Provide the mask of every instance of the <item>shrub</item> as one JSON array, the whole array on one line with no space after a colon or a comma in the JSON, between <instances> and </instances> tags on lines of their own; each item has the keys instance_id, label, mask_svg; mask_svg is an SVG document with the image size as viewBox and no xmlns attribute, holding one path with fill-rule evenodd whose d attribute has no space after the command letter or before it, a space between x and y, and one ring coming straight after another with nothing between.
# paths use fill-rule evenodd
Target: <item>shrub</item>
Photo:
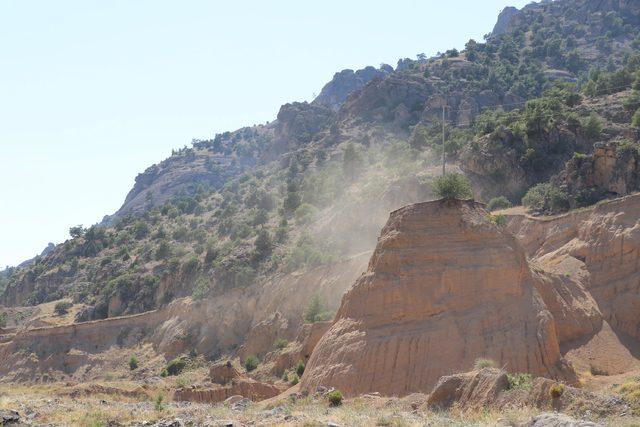
<instances>
[{"instance_id":1,"label":"shrub","mask_svg":"<svg viewBox=\"0 0 640 427\"><path fill-rule=\"evenodd\" d=\"M501 197L497 197L493 198L488 202L487 207L488 210L491 211L509 208L512 207L512 203L504 196L499 196Z\"/></svg>"},{"instance_id":2,"label":"shrub","mask_svg":"<svg viewBox=\"0 0 640 427\"><path fill-rule=\"evenodd\" d=\"M69 229L69 233L72 238L77 238L81 237L85 234L85 230L82 225L76 225L78 226L74 226Z\"/></svg>"},{"instance_id":3,"label":"shrub","mask_svg":"<svg viewBox=\"0 0 640 427\"><path fill-rule=\"evenodd\" d=\"M296 373L298 376L302 376L305 370L305 364L303 361L299 361L297 365L296 366Z\"/></svg>"},{"instance_id":4,"label":"shrub","mask_svg":"<svg viewBox=\"0 0 640 427\"><path fill-rule=\"evenodd\" d=\"M192 295L193 300L198 301L203 299L209 293L210 289L210 285L208 280L202 277L201 277L196 280L196 284L193 290Z\"/></svg>"},{"instance_id":5,"label":"shrub","mask_svg":"<svg viewBox=\"0 0 640 427\"><path fill-rule=\"evenodd\" d=\"M180 359L172 359L166 366L163 371L167 371L165 376L172 376L179 375L183 370L186 366L186 362L184 360Z\"/></svg>"},{"instance_id":6,"label":"shrub","mask_svg":"<svg viewBox=\"0 0 640 427\"><path fill-rule=\"evenodd\" d=\"M636 128L640 128L640 107L634 114L632 118L632 122L631 123L632 127Z\"/></svg>"},{"instance_id":7,"label":"shrub","mask_svg":"<svg viewBox=\"0 0 640 427\"><path fill-rule=\"evenodd\" d=\"M306 233L302 233L295 245L287 255L284 261L285 270L290 272L303 267L311 267L324 264L335 260L335 255L330 247Z\"/></svg>"},{"instance_id":8,"label":"shrub","mask_svg":"<svg viewBox=\"0 0 640 427\"><path fill-rule=\"evenodd\" d=\"M531 390L533 383L531 374L525 373L517 373L513 374L507 374L507 378L509 385L509 389L516 389Z\"/></svg>"},{"instance_id":9,"label":"shrub","mask_svg":"<svg viewBox=\"0 0 640 427\"><path fill-rule=\"evenodd\" d=\"M324 303L319 295L314 295L311 300L304 313L304 319L306 322L313 323L321 321L329 320L330 314L326 308Z\"/></svg>"},{"instance_id":10,"label":"shrub","mask_svg":"<svg viewBox=\"0 0 640 427\"><path fill-rule=\"evenodd\" d=\"M57 315L61 316L67 314L69 309L71 308L73 304L71 302L67 301L61 301L55 304L54 311L55 311Z\"/></svg>"},{"instance_id":11,"label":"shrub","mask_svg":"<svg viewBox=\"0 0 640 427\"><path fill-rule=\"evenodd\" d=\"M259 361L257 357L252 355L249 355L245 360L243 364L247 372L248 372L252 371L256 369L259 363Z\"/></svg>"},{"instance_id":12,"label":"shrub","mask_svg":"<svg viewBox=\"0 0 640 427\"><path fill-rule=\"evenodd\" d=\"M1 314L0 312L0 328L6 328L8 316L6 312L2 312Z\"/></svg>"},{"instance_id":13,"label":"shrub","mask_svg":"<svg viewBox=\"0 0 640 427\"><path fill-rule=\"evenodd\" d=\"M631 111L636 111L639 107L640 109L640 93L636 90L634 90L628 97L623 100L623 105L626 110Z\"/></svg>"},{"instance_id":14,"label":"shrub","mask_svg":"<svg viewBox=\"0 0 640 427\"><path fill-rule=\"evenodd\" d=\"M155 400L154 407L156 411L162 411L165 409L164 400L164 396L159 394L156 398Z\"/></svg>"},{"instance_id":15,"label":"shrub","mask_svg":"<svg viewBox=\"0 0 640 427\"><path fill-rule=\"evenodd\" d=\"M270 234L265 230L261 230L258 235L254 243L255 251L254 253L257 260L261 260L267 257L271 252L273 247L273 243Z\"/></svg>"},{"instance_id":16,"label":"shrub","mask_svg":"<svg viewBox=\"0 0 640 427\"><path fill-rule=\"evenodd\" d=\"M181 268L182 275L186 278L190 278L194 277L198 270L200 266L199 259L195 256L190 256L184 263Z\"/></svg>"},{"instance_id":17,"label":"shrub","mask_svg":"<svg viewBox=\"0 0 640 427\"><path fill-rule=\"evenodd\" d=\"M474 365L474 369L479 370L485 368L493 368L497 367L497 363L494 360L485 358L479 358L475 360Z\"/></svg>"},{"instance_id":18,"label":"shrub","mask_svg":"<svg viewBox=\"0 0 640 427\"><path fill-rule=\"evenodd\" d=\"M450 173L435 179L433 190L437 197L447 199L469 199L473 198L472 188L469 180L462 175L455 173Z\"/></svg>"},{"instance_id":19,"label":"shrub","mask_svg":"<svg viewBox=\"0 0 640 427\"><path fill-rule=\"evenodd\" d=\"M640 144L634 143L633 141L626 139L617 142L617 152L619 155L634 154L640 154Z\"/></svg>"},{"instance_id":20,"label":"shrub","mask_svg":"<svg viewBox=\"0 0 640 427\"><path fill-rule=\"evenodd\" d=\"M555 399L560 397L563 395L564 391L564 385L563 385L559 383L555 383L550 387L549 392L550 396Z\"/></svg>"},{"instance_id":21,"label":"shrub","mask_svg":"<svg viewBox=\"0 0 640 427\"><path fill-rule=\"evenodd\" d=\"M329 392L327 395L327 397L331 406L338 406L342 404L342 401L343 397L341 392L337 390L336 390Z\"/></svg>"},{"instance_id":22,"label":"shrub","mask_svg":"<svg viewBox=\"0 0 640 427\"><path fill-rule=\"evenodd\" d=\"M492 223L498 227L504 227L506 224L506 217L502 214L497 214L495 215L489 215L489 219Z\"/></svg>"},{"instance_id":23,"label":"shrub","mask_svg":"<svg viewBox=\"0 0 640 427\"><path fill-rule=\"evenodd\" d=\"M276 348L281 350L285 348L289 344L287 340L280 338L282 339L278 339L275 343L275 346Z\"/></svg>"},{"instance_id":24,"label":"shrub","mask_svg":"<svg viewBox=\"0 0 640 427\"><path fill-rule=\"evenodd\" d=\"M592 375L597 376L607 376L610 374L606 370L596 366L592 365L590 367L590 371Z\"/></svg>"},{"instance_id":25,"label":"shrub","mask_svg":"<svg viewBox=\"0 0 640 427\"><path fill-rule=\"evenodd\" d=\"M218 256L218 252L214 244L209 244L207 247L204 261L206 265L210 265L217 257Z\"/></svg>"},{"instance_id":26,"label":"shrub","mask_svg":"<svg viewBox=\"0 0 640 427\"><path fill-rule=\"evenodd\" d=\"M531 209L544 212L555 213L570 209L569 208L569 199L567 194L557 187L549 183L541 183L530 188L522 199L522 204Z\"/></svg>"},{"instance_id":27,"label":"shrub","mask_svg":"<svg viewBox=\"0 0 640 427\"><path fill-rule=\"evenodd\" d=\"M129 360L129 366L130 370L134 370L138 368L138 360L135 355L132 355L130 359Z\"/></svg>"},{"instance_id":28,"label":"shrub","mask_svg":"<svg viewBox=\"0 0 640 427\"><path fill-rule=\"evenodd\" d=\"M290 383L292 386L298 384L299 380L299 379L298 375L294 374L291 376Z\"/></svg>"},{"instance_id":29,"label":"shrub","mask_svg":"<svg viewBox=\"0 0 640 427\"><path fill-rule=\"evenodd\" d=\"M285 371L282 376L282 381L287 382L289 382L289 377L287 372Z\"/></svg>"},{"instance_id":30,"label":"shrub","mask_svg":"<svg viewBox=\"0 0 640 427\"><path fill-rule=\"evenodd\" d=\"M296 220L299 224L307 224L311 222L313 218L317 213L317 208L312 205L307 203L303 203L296 209L294 213Z\"/></svg>"},{"instance_id":31,"label":"shrub","mask_svg":"<svg viewBox=\"0 0 640 427\"><path fill-rule=\"evenodd\" d=\"M599 137L602 131L602 123L600 117L593 111L584 122L583 125L584 130L587 136L592 139L595 139Z\"/></svg>"},{"instance_id":32,"label":"shrub","mask_svg":"<svg viewBox=\"0 0 640 427\"><path fill-rule=\"evenodd\" d=\"M169 242L162 240L156 250L155 255L156 260L161 260L170 257L173 251L171 246Z\"/></svg>"},{"instance_id":33,"label":"shrub","mask_svg":"<svg viewBox=\"0 0 640 427\"><path fill-rule=\"evenodd\" d=\"M143 220L139 220L135 223L134 228L134 235L136 239L142 239L148 235L150 230L149 231L149 227L146 222L142 221Z\"/></svg>"}]
</instances>

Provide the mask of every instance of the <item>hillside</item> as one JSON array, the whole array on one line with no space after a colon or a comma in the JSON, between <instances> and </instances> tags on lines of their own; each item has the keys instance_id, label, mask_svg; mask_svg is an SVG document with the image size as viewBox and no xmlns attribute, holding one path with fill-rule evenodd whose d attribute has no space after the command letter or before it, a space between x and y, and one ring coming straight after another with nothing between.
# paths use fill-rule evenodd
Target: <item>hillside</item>
<instances>
[{"instance_id":1,"label":"hillside","mask_svg":"<svg viewBox=\"0 0 640 427\"><path fill-rule=\"evenodd\" d=\"M636 131L630 126L639 95L630 91L639 62L632 49L638 45L640 10L634 2L559 1L532 5L502 18L485 44L470 40L462 52L450 50L437 57L400 60L395 71L390 67L338 73L313 103L284 104L273 123L218 134L213 140L197 141L139 175L122 208L104 223L81 231L34 264L13 272L1 301L8 305L36 304L66 297L86 306L80 319L94 319L149 310L197 290L199 295L220 294L231 288L256 286L273 276L333 263L372 248L387 211L429 197L429 184L440 155L442 99L446 105L447 154L452 170L458 168L471 177L481 201L504 195L517 204L528 188L575 167L575 162L594 153L594 145L634 147ZM606 183L575 184L558 177L554 181L566 194L566 207L582 206L611 194ZM626 186L623 194L636 190L635 181Z\"/></svg>"},{"instance_id":2,"label":"hillside","mask_svg":"<svg viewBox=\"0 0 640 427\"><path fill-rule=\"evenodd\" d=\"M347 425L457 424L462 425L544 425L550 410L611 425L634 425L639 414L640 334L638 274L640 189L640 3L631 1L555 0L504 9L484 41L468 40L464 49L400 59L397 65L338 71L312 102L285 103L271 122L219 134L173 151L170 157L139 174L119 210L95 225L70 227L70 239L15 267L0 271L0 408L15 407L41 424L134 425L171 414L182 418L153 425L219 425L221 416L242 423L318 424L338 417ZM447 170L468 177L475 200L435 200L434 184L441 173L444 148ZM347 407L327 409L324 403L333 387L344 393ZM250 407L251 401L265 400L263 406Z\"/></svg>"}]
</instances>

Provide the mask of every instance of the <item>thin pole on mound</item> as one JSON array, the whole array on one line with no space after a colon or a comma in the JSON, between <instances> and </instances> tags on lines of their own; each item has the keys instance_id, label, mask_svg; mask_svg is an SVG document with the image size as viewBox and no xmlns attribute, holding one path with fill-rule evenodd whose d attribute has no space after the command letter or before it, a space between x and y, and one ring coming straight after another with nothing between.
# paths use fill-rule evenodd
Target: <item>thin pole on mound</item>
<instances>
[{"instance_id":1,"label":"thin pole on mound","mask_svg":"<svg viewBox=\"0 0 640 427\"><path fill-rule=\"evenodd\" d=\"M445 174L446 153L445 152L445 105L443 101L442 110L442 176L446 175Z\"/></svg>"}]
</instances>

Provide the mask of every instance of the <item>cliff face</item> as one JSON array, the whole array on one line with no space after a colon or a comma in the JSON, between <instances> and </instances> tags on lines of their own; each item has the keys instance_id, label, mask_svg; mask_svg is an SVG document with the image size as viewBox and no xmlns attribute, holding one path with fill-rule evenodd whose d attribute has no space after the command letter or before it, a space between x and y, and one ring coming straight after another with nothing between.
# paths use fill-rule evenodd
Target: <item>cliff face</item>
<instances>
[{"instance_id":1,"label":"cliff face","mask_svg":"<svg viewBox=\"0 0 640 427\"><path fill-rule=\"evenodd\" d=\"M549 220L541 220L525 217L515 217L510 220L508 227L524 245L526 250L538 265L547 271L576 280L593 297L603 318L612 328L635 339L640 341L640 285L638 281L638 267L640 260L640 195L633 195L616 200L604 203L583 211L574 212Z\"/></svg>"},{"instance_id":2,"label":"cliff face","mask_svg":"<svg viewBox=\"0 0 640 427\"><path fill-rule=\"evenodd\" d=\"M491 34L493 36L504 34L507 30L510 22L514 15L518 14L518 9L511 6L507 6L501 11L499 15L496 23Z\"/></svg>"},{"instance_id":3,"label":"cliff face","mask_svg":"<svg viewBox=\"0 0 640 427\"><path fill-rule=\"evenodd\" d=\"M333 386L350 395L376 391L390 395L403 395L418 391L427 392L442 375L470 368L478 357L491 357L508 370L529 372L539 375L558 375L560 355L554 320L537 291L522 249L513 237L493 226L482 206L470 201L435 201L407 206L392 213L382 232L367 271L345 295L332 327L319 342L308 363L302 381L302 389L313 390L318 385Z\"/></svg>"},{"instance_id":4,"label":"cliff face","mask_svg":"<svg viewBox=\"0 0 640 427\"><path fill-rule=\"evenodd\" d=\"M377 78L381 79L393 72L393 68L388 65L383 65L379 70L371 66L355 71L348 69L335 73L331 81L326 84L322 89L319 95L314 99L313 103L323 104L337 111L350 94L360 89L372 80Z\"/></svg>"}]
</instances>

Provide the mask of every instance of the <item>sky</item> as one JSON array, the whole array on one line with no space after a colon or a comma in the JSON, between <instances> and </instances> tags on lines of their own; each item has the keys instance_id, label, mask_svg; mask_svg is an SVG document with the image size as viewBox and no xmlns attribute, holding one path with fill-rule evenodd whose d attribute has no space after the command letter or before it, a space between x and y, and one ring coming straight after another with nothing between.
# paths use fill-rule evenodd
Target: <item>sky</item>
<instances>
[{"instance_id":1,"label":"sky","mask_svg":"<svg viewBox=\"0 0 640 427\"><path fill-rule=\"evenodd\" d=\"M67 239L70 225L92 225L119 208L139 172L169 156L171 149L189 145L192 138L210 138L216 133L273 120L281 104L294 101L311 101L336 71L386 63L395 66L399 58L424 53L429 56L454 47L461 49L470 37L480 41L492 28L500 11L507 5L523 7L529 0L438 1L432 0L271 1L139 0L0 0L0 266L15 265L39 253L49 242L60 243Z\"/></svg>"}]
</instances>

